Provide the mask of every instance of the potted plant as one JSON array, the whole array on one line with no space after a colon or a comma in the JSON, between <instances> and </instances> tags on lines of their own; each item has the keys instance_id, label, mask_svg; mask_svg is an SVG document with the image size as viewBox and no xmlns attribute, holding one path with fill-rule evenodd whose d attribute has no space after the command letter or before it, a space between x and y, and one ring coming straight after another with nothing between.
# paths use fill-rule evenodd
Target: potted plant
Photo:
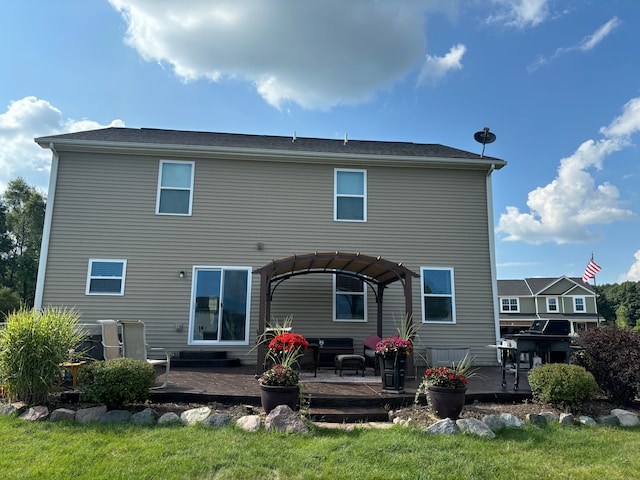
<instances>
[{"instance_id":1,"label":"potted plant","mask_svg":"<svg viewBox=\"0 0 640 480\"><path fill-rule=\"evenodd\" d=\"M297 369L297 361L308 347L308 341L301 335L284 331L275 335L269 342L264 365L273 365L260 376L258 381L261 389L261 400L264 411L268 413L277 406L284 404L295 410L298 404L299 394L299 373Z\"/></svg>"},{"instance_id":2,"label":"potted plant","mask_svg":"<svg viewBox=\"0 0 640 480\"><path fill-rule=\"evenodd\" d=\"M411 354L413 350L413 344L411 340L402 338L398 335L381 339L376 345L376 354L380 355L382 367L381 371L382 377L382 391L386 393L404 393L404 384L407 355Z\"/></svg>"},{"instance_id":3,"label":"potted plant","mask_svg":"<svg viewBox=\"0 0 640 480\"><path fill-rule=\"evenodd\" d=\"M376 343L376 355L380 357L381 372L382 378L382 391L385 393L404 393L404 386L405 374L408 359L413 351L414 342L417 337L417 329L416 325L412 323L412 317L406 313L401 322L395 322L397 333L392 337L383 338Z\"/></svg>"},{"instance_id":4,"label":"potted plant","mask_svg":"<svg viewBox=\"0 0 640 480\"><path fill-rule=\"evenodd\" d=\"M430 405L436 415L440 418L449 418L454 419L458 418L465 404L465 396L468 383L470 378L476 374L471 370L472 360L467 354L459 363L452 363L451 367L444 366L430 367L426 369L415 396L415 403L417 403L420 394L426 394Z\"/></svg>"}]
</instances>

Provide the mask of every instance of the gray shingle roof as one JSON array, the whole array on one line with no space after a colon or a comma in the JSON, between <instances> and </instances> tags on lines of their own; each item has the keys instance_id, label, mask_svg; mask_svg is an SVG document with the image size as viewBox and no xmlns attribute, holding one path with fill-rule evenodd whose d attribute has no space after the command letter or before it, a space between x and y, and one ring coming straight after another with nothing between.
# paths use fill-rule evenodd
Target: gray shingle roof
<instances>
[{"instance_id":1,"label":"gray shingle roof","mask_svg":"<svg viewBox=\"0 0 640 480\"><path fill-rule=\"evenodd\" d=\"M153 129L145 128L139 129L111 127L103 129L86 131L36 138L36 142L46 148L51 142L55 144L74 143L97 143L142 144L170 146L217 147L287 151L384 156L418 157L477 160L495 164L495 168L501 168L506 162L497 158L489 157L437 144L423 144L408 142L396 142L359 140L327 139L297 137L294 142L293 137L186 131Z\"/></svg>"},{"instance_id":2,"label":"gray shingle roof","mask_svg":"<svg viewBox=\"0 0 640 480\"><path fill-rule=\"evenodd\" d=\"M572 281L592 292L594 292L593 286L583 283L581 278L575 277L533 277L520 280L498 280L498 296L531 296L539 293L547 287L561 278L567 278Z\"/></svg>"}]
</instances>

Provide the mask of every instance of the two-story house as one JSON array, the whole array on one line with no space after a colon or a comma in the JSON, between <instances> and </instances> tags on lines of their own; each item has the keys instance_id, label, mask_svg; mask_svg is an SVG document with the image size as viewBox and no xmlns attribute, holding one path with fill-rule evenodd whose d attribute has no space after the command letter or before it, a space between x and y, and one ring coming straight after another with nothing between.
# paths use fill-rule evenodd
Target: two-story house
<instances>
[{"instance_id":1,"label":"two-story house","mask_svg":"<svg viewBox=\"0 0 640 480\"><path fill-rule=\"evenodd\" d=\"M583 283L582 279L563 276L559 278L528 278L520 280L498 280L498 297L500 312L500 327L501 335L516 333L531 326L535 320L544 319L565 319L570 321L572 334L578 334L580 330L597 326L600 320L597 310L596 293L591 285Z\"/></svg>"},{"instance_id":2,"label":"two-story house","mask_svg":"<svg viewBox=\"0 0 640 480\"><path fill-rule=\"evenodd\" d=\"M293 330L309 337L329 336L353 338L355 346L374 331L389 336L406 312L420 328L416 353L423 356L426 347L464 346L470 348L478 364L495 364L495 354L484 347L496 341L498 330L492 206L492 173L507 162L440 145L402 142L361 141L124 128L111 128L36 138L37 144L53 152L51 175L35 306L57 305L77 308L88 325L104 318L144 320L149 343L178 350L223 350L249 364L256 364L255 340L273 318L293 317Z\"/></svg>"}]
</instances>

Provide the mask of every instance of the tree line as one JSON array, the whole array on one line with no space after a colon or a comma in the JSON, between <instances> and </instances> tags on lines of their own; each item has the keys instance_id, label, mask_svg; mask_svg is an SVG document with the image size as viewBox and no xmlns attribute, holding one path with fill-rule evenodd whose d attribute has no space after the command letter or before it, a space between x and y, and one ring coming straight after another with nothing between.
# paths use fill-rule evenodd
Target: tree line
<instances>
[{"instance_id":1,"label":"tree line","mask_svg":"<svg viewBox=\"0 0 640 480\"><path fill-rule=\"evenodd\" d=\"M614 323L619 326L624 327L632 327L636 329L640 329L640 281L627 281L619 284L607 284L596 287L598 310L600 315L609 323Z\"/></svg>"},{"instance_id":2,"label":"tree line","mask_svg":"<svg viewBox=\"0 0 640 480\"><path fill-rule=\"evenodd\" d=\"M23 178L18 178L9 182L6 189L0 196L0 321L9 313L23 306L31 309L34 303L38 265L43 231L46 202L45 195L39 192L35 187L28 185Z\"/></svg>"}]
</instances>

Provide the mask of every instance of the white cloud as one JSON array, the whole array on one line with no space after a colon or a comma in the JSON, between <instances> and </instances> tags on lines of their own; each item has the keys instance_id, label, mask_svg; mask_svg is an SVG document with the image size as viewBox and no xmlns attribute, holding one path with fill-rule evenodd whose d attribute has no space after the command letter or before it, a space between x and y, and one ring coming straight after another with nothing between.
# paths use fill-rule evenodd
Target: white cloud
<instances>
[{"instance_id":1,"label":"white cloud","mask_svg":"<svg viewBox=\"0 0 640 480\"><path fill-rule=\"evenodd\" d=\"M540 67L561 56L572 51L581 51L583 52L590 51L603 41L606 37L616 29L621 23L617 17L616 16L600 27L592 34L582 39L578 44L568 47L562 47L557 49L552 56L548 59L543 56L539 56L528 68L528 71L533 71Z\"/></svg>"},{"instance_id":2,"label":"white cloud","mask_svg":"<svg viewBox=\"0 0 640 480\"><path fill-rule=\"evenodd\" d=\"M635 261L631 266L627 273L620 276L617 283L621 283L627 281L640 281L640 250L637 250L634 255Z\"/></svg>"},{"instance_id":3,"label":"white cloud","mask_svg":"<svg viewBox=\"0 0 640 480\"><path fill-rule=\"evenodd\" d=\"M529 193L527 203L530 212L522 212L516 207L510 205L500 217L497 232L505 234L504 241L522 241L534 244L553 242L560 244L584 242L592 240L598 236L589 229L594 225L630 220L636 218L634 213L620 206L618 189L608 182L597 185L589 172L590 169L602 169L604 160L610 155L630 145L630 136L640 130L640 97L631 100L624 106L623 113L607 126L600 129L605 138L597 141L587 140L569 157L562 159L555 179L546 186L537 188Z\"/></svg>"},{"instance_id":4,"label":"white cloud","mask_svg":"<svg viewBox=\"0 0 640 480\"><path fill-rule=\"evenodd\" d=\"M549 6L550 0L494 0L493 4L498 6L497 10L491 14L488 20L491 23L502 23L520 28L533 27L545 21L550 16Z\"/></svg>"},{"instance_id":5,"label":"white cloud","mask_svg":"<svg viewBox=\"0 0 640 480\"><path fill-rule=\"evenodd\" d=\"M112 6L122 14L127 24L126 41L147 60L169 64L177 75L186 82L205 78L214 81L231 78L253 83L258 93L270 104L279 108L288 102L294 102L305 108L326 109L339 104L350 104L366 101L379 89L387 88L419 66L425 55L425 16L430 10L452 8L434 0L415 0L403 2L387 2L364 0L325 0L312 2L281 0L222 0L218 1L196 0L176 2L167 0L109 0Z\"/></svg>"},{"instance_id":6,"label":"white cloud","mask_svg":"<svg viewBox=\"0 0 640 480\"><path fill-rule=\"evenodd\" d=\"M426 59L418 79L418 85L422 85L428 83L436 83L442 79L450 72L463 69L462 58L466 51L466 46L459 44L452 47L446 55L442 57L427 55Z\"/></svg>"},{"instance_id":7,"label":"white cloud","mask_svg":"<svg viewBox=\"0 0 640 480\"><path fill-rule=\"evenodd\" d=\"M43 150L34 142L34 138L47 135L99 128L105 127L95 121L65 119L58 109L45 100L30 96L10 103L5 113L0 113L0 143L2 147L0 151L0 192L4 191L9 180L21 176L30 184L44 190L47 184L50 165L51 153L47 150ZM124 126L123 121L115 120L107 126Z\"/></svg>"}]
</instances>

